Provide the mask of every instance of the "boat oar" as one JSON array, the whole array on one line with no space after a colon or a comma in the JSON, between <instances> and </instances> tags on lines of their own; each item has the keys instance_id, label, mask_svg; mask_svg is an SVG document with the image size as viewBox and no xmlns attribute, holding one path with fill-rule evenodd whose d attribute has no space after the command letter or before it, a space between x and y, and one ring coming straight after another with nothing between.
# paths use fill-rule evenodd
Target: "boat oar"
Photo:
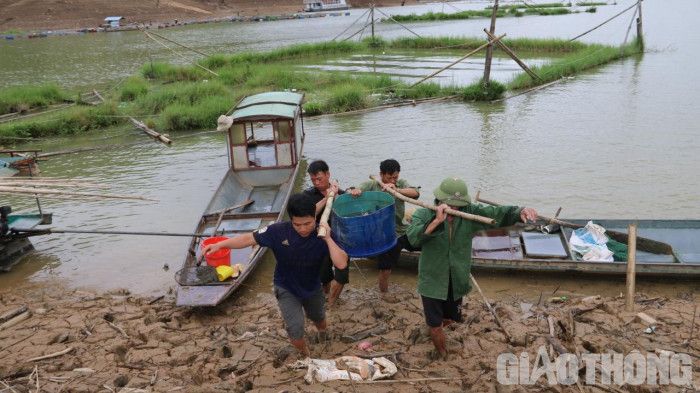
<instances>
[{"instance_id":1,"label":"boat oar","mask_svg":"<svg viewBox=\"0 0 700 393\"><path fill-rule=\"evenodd\" d=\"M335 194L333 191L329 191L327 198L326 204L320 220L321 224L322 223L328 224L328 220L330 216L332 209L332 205L334 200ZM323 238L327 235L325 227L319 227L318 232L318 237Z\"/></svg>"},{"instance_id":2,"label":"boat oar","mask_svg":"<svg viewBox=\"0 0 700 393\"><path fill-rule=\"evenodd\" d=\"M374 175L370 175L370 179L375 181L385 190L391 194L396 198L412 204L436 211L437 211L437 206L413 199L405 196L392 188L389 188ZM462 218L491 225L495 225L495 220L491 218L472 214L449 208L444 211L445 213Z\"/></svg>"},{"instance_id":3,"label":"boat oar","mask_svg":"<svg viewBox=\"0 0 700 393\"><path fill-rule=\"evenodd\" d=\"M150 236L162 236L185 237L204 237L209 235L186 233L149 232L133 231L84 230L63 229L51 228L34 229L10 228L10 233L22 233L38 235L57 234L67 233L86 234L111 235L127 235Z\"/></svg>"},{"instance_id":4,"label":"boat oar","mask_svg":"<svg viewBox=\"0 0 700 393\"><path fill-rule=\"evenodd\" d=\"M649 252L659 254L663 254L672 255L677 262L678 259L673 250L672 246L666 243L647 238L637 237L637 244L639 249ZM575 229L583 228L585 225L578 224L554 218L538 215L538 219L550 223L554 223L564 227ZM628 234L612 230L606 230L606 233L612 238L620 243L627 244L628 240ZM475 200L479 202L495 206L500 206L500 204L480 197L479 192L478 191Z\"/></svg>"},{"instance_id":5,"label":"boat oar","mask_svg":"<svg viewBox=\"0 0 700 393\"><path fill-rule=\"evenodd\" d=\"M482 299L490 312L493 316L497 325L499 326L506 337L508 343L512 342L512 337L508 332L505 327L501 322L500 319L482 291L474 276L470 272L469 276L474 286L482 297Z\"/></svg>"}]
</instances>

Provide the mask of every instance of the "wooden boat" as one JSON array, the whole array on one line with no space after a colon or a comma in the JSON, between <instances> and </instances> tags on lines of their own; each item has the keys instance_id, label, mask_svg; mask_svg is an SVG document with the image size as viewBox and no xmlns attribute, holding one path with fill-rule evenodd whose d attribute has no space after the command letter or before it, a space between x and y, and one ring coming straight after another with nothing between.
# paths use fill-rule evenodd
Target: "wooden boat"
<instances>
[{"instance_id":1,"label":"wooden boat","mask_svg":"<svg viewBox=\"0 0 700 393\"><path fill-rule=\"evenodd\" d=\"M472 243L473 267L477 270L483 270L507 272L546 272L563 274L608 275L626 275L626 262L603 262L575 260L567 244L573 230L565 227L558 233L548 234L520 225L511 227L494 229L478 232L474 237ZM671 250L649 246L643 242L638 244L636 259L636 275L658 278L667 277L690 279L700 279L700 220L635 220L638 225L638 236L666 243L671 246ZM592 220L608 230L626 233L631 220ZM403 252L400 263L416 266L420 253ZM589 220L568 220L576 224L584 224Z\"/></svg>"},{"instance_id":2,"label":"wooden boat","mask_svg":"<svg viewBox=\"0 0 700 393\"><path fill-rule=\"evenodd\" d=\"M52 214L10 214L12 209L8 206L2 206L0 209L0 271L9 271L13 266L19 262L20 258L30 251L34 249L33 245L28 238L33 234L11 232L9 228L18 227L31 229L39 225L47 225L52 223Z\"/></svg>"},{"instance_id":3,"label":"wooden boat","mask_svg":"<svg viewBox=\"0 0 700 393\"><path fill-rule=\"evenodd\" d=\"M223 214L217 234L222 232L229 237L259 229L282 219L297 175L304 139L302 108L303 95L289 92L269 92L246 97L235 108L231 117L232 125L226 127L229 162L229 169L198 223L195 232L212 235L221 211L249 200L254 202ZM215 306L232 294L252 273L261 260L266 248L255 247L231 251L230 264L243 264L243 270L238 278L209 285L178 285L176 304L180 306ZM192 239L182 268L195 267L201 251L199 238Z\"/></svg>"}]
</instances>

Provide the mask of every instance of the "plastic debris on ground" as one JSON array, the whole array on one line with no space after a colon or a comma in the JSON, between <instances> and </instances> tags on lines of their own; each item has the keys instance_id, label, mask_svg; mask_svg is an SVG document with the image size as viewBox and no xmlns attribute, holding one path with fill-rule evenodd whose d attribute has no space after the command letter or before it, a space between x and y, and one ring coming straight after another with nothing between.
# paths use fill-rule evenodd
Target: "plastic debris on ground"
<instances>
[{"instance_id":1,"label":"plastic debris on ground","mask_svg":"<svg viewBox=\"0 0 700 393\"><path fill-rule=\"evenodd\" d=\"M613 262L613 252L609 250L607 246L608 238L605 234L605 229L601 226L589 221L584 228L580 228L573 231L569 242L571 251L580 255L584 261L592 261Z\"/></svg>"},{"instance_id":2,"label":"plastic debris on ground","mask_svg":"<svg viewBox=\"0 0 700 393\"><path fill-rule=\"evenodd\" d=\"M296 362L289 367L297 369L307 368L307 372L304 378L308 384L319 383L337 380L348 380L352 378L353 381L366 381L390 378L397 372L397 368L395 364L384 357L380 357L369 359L365 359L354 356L343 356L333 360L315 359L308 358Z\"/></svg>"}]
</instances>

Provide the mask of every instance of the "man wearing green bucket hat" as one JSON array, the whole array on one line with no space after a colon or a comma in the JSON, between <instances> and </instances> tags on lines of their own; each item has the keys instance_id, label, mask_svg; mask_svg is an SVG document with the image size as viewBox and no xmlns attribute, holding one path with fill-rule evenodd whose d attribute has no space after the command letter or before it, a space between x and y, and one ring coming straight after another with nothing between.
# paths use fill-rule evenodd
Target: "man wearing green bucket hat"
<instances>
[{"instance_id":1,"label":"man wearing green bucket hat","mask_svg":"<svg viewBox=\"0 0 700 393\"><path fill-rule=\"evenodd\" d=\"M387 292L392 267L397 263L402 249L406 249L410 251L418 251L419 249L411 246L406 236L406 228L409 226L404 222L405 206L405 202L399 199L395 199L395 229L397 238L397 242L395 247L384 253L377 256L379 274L378 285L381 292ZM399 163L394 159L388 159L380 162L380 178L385 187L390 188L407 197L416 199L420 196L418 187L411 186L406 180L399 177L401 169ZM379 183L375 180L371 180L360 184L359 188L352 188L348 191L354 196L359 196L364 191L385 191Z\"/></svg>"},{"instance_id":2,"label":"man wearing green bucket hat","mask_svg":"<svg viewBox=\"0 0 700 393\"><path fill-rule=\"evenodd\" d=\"M462 321L461 310L462 297L469 293L471 289L470 279L472 242L473 234L479 230L512 225L519 221L525 222L537 219L537 212L533 209L514 206L486 206L470 202L467 185L463 180L456 178L445 178L434 191L435 201L438 206L437 211L425 208L418 209L413 215L407 234L410 243L422 249L419 260L418 291L422 299L425 317L435 349L435 353L445 359L447 355L443 326ZM447 207L467 213L495 219L495 225L490 225L445 214Z\"/></svg>"}]
</instances>

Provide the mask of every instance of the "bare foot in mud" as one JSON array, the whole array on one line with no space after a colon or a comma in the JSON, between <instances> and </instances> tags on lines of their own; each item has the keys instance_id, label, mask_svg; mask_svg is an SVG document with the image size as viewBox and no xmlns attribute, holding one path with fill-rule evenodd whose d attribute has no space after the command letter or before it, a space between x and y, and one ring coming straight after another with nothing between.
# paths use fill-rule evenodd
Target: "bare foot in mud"
<instances>
[{"instance_id":1,"label":"bare foot in mud","mask_svg":"<svg viewBox=\"0 0 700 393\"><path fill-rule=\"evenodd\" d=\"M309 339L310 343L315 344L322 344L328 342L326 341L330 341L330 337L327 331L319 331L314 335L312 335Z\"/></svg>"},{"instance_id":2,"label":"bare foot in mud","mask_svg":"<svg viewBox=\"0 0 700 393\"><path fill-rule=\"evenodd\" d=\"M429 351L427 355L428 359L432 362L437 361L448 361L448 353L446 352L441 352L436 349L433 349Z\"/></svg>"}]
</instances>

